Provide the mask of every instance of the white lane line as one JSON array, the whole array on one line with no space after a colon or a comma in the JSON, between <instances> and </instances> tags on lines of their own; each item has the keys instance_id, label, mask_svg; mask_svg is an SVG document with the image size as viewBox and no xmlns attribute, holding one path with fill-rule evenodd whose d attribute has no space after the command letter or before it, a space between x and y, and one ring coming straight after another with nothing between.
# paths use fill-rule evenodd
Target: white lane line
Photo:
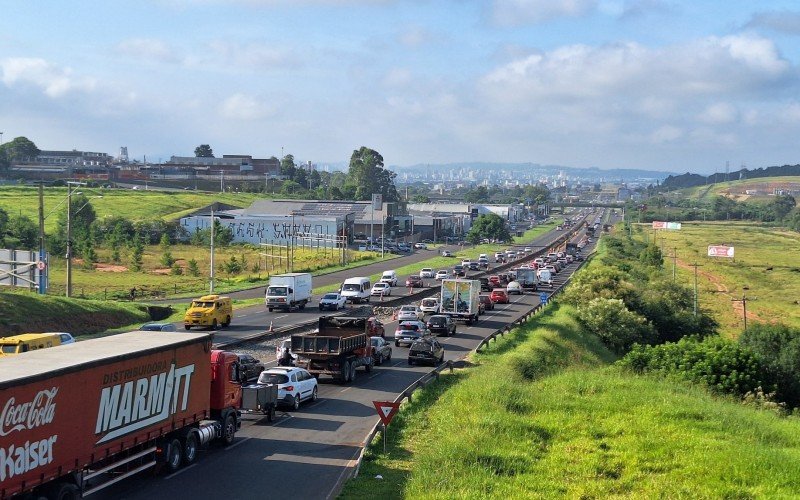
<instances>
[{"instance_id":1,"label":"white lane line","mask_svg":"<svg viewBox=\"0 0 800 500\"><path fill-rule=\"evenodd\" d=\"M281 319L289 316L287 315L289 314L283 314L285 315L277 316L271 319Z\"/></svg>"},{"instance_id":2,"label":"white lane line","mask_svg":"<svg viewBox=\"0 0 800 500\"><path fill-rule=\"evenodd\" d=\"M163 479L168 480L192 468L196 466L198 464L194 464L190 465L179 470L167 476Z\"/></svg>"},{"instance_id":3,"label":"white lane line","mask_svg":"<svg viewBox=\"0 0 800 500\"><path fill-rule=\"evenodd\" d=\"M339 391L340 392L345 392L351 389L353 387L351 386L349 387L347 387Z\"/></svg>"},{"instance_id":4,"label":"white lane line","mask_svg":"<svg viewBox=\"0 0 800 500\"><path fill-rule=\"evenodd\" d=\"M247 441L251 439L250 437L246 437L224 448L226 451L238 446Z\"/></svg>"},{"instance_id":5,"label":"white lane line","mask_svg":"<svg viewBox=\"0 0 800 500\"><path fill-rule=\"evenodd\" d=\"M374 374L373 374L368 377L368 379L371 379L376 377L380 375L382 373L378 372Z\"/></svg>"},{"instance_id":6,"label":"white lane line","mask_svg":"<svg viewBox=\"0 0 800 500\"><path fill-rule=\"evenodd\" d=\"M324 399L318 399L317 401L313 403L306 406L305 408L307 409L314 408L326 402L328 400Z\"/></svg>"},{"instance_id":7,"label":"white lane line","mask_svg":"<svg viewBox=\"0 0 800 500\"><path fill-rule=\"evenodd\" d=\"M272 427L277 427L288 421L289 419L293 418L293 416L289 414L285 414L286 416L283 421L277 422L272 424Z\"/></svg>"}]
</instances>

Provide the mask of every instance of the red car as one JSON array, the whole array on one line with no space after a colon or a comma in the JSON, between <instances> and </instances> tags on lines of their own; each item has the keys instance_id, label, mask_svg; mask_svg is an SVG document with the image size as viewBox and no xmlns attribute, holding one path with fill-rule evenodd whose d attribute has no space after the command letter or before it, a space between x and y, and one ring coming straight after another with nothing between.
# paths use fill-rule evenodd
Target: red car
<instances>
[{"instance_id":1,"label":"red car","mask_svg":"<svg viewBox=\"0 0 800 500\"><path fill-rule=\"evenodd\" d=\"M407 279L405 283L406 287L412 288L420 288L424 287L424 283L422 278L418 275L410 275Z\"/></svg>"},{"instance_id":2,"label":"red car","mask_svg":"<svg viewBox=\"0 0 800 500\"><path fill-rule=\"evenodd\" d=\"M484 310L493 310L494 308L494 303L489 295L480 295L479 298L480 303L484 306Z\"/></svg>"},{"instance_id":3,"label":"red car","mask_svg":"<svg viewBox=\"0 0 800 500\"><path fill-rule=\"evenodd\" d=\"M489 283L494 287L499 287L500 285L500 277L497 275L493 275L489 277Z\"/></svg>"},{"instance_id":4,"label":"red car","mask_svg":"<svg viewBox=\"0 0 800 500\"><path fill-rule=\"evenodd\" d=\"M505 290L501 289L496 289L491 292L489 296L492 302L496 303L500 303L507 304L510 302L509 297Z\"/></svg>"}]
</instances>

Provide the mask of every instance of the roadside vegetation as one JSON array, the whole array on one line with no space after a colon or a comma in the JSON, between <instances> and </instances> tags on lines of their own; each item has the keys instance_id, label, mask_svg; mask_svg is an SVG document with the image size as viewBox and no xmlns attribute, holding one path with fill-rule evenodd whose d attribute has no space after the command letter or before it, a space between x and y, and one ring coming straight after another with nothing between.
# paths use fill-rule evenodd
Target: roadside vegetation
<instances>
[{"instance_id":1,"label":"roadside vegetation","mask_svg":"<svg viewBox=\"0 0 800 500\"><path fill-rule=\"evenodd\" d=\"M717 335L717 321L703 308L694 316L692 290L672 282L657 246L625 237L603 236L598 256L579 274L558 303L469 360L471 365L419 391L389 426L387 454L383 454L380 436L369 449L358 478L347 483L341 498L418 498L490 497L531 498L612 496L719 498L792 497L800 490L800 418L794 416L800 379L800 331L782 325L755 326L735 341Z\"/></svg>"}]
</instances>

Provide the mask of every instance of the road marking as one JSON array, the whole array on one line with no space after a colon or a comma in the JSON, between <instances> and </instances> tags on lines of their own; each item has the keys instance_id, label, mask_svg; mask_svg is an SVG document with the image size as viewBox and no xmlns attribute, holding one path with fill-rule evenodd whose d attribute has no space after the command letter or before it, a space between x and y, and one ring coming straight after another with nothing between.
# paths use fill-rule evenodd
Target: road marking
<instances>
[{"instance_id":1,"label":"road marking","mask_svg":"<svg viewBox=\"0 0 800 500\"><path fill-rule=\"evenodd\" d=\"M285 314L283 315L274 317L273 319L281 319L289 316L287 315L289 314Z\"/></svg>"},{"instance_id":2,"label":"road marking","mask_svg":"<svg viewBox=\"0 0 800 500\"><path fill-rule=\"evenodd\" d=\"M379 372L369 376L368 379L372 379L372 378L376 377L382 373Z\"/></svg>"},{"instance_id":3,"label":"road marking","mask_svg":"<svg viewBox=\"0 0 800 500\"><path fill-rule=\"evenodd\" d=\"M351 386L349 387L347 387L339 391L340 392L345 392L351 389L353 387Z\"/></svg>"},{"instance_id":4,"label":"road marking","mask_svg":"<svg viewBox=\"0 0 800 500\"><path fill-rule=\"evenodd\" d=\"M293 416L285 413L285 418L279 422L275 423L273 423L272 427L277 427L288 421L289 419L293 418Z\"/></svg>"},{"instance_id":5,"label":"road marking","mask_svg":"<svg viewBox=\"0 0 800 500\"><path fill-rule=\"evenodd\" d=\"M304 408L308 409L316 407L322 404L328 400L324 399L318 399L317 401L311 404L309 404Z\"/></svg>"},{"instance_id":6,"label":"road marking","mask_svg":"<svg viewBox=\"0 0 800 500\"><path fill-rule=\"evenodd\" d=\"M264 461L274 461L300 463L302 464L325 465L337 467L350 467L352 460L347 458L330 458L305 455L301 456L297 455L293 455L278 453L277 453L264 457Z\"/></svg>"},{"instance_id":7,"label":"road marking","mask_svg":"<svg viewBox=\"0 0 800 500\"><path fill-rule=\"evenodd\" d=\"M226 451L238 446L243 443L251 439L250 437L246 437L224 448Z\"/></svg>"},{"instance_id":8,"label":"road marking","mask_svg":"<svg viewBox=\"0 0 800 500\"><path fill-rule=\"evenodd\" d=\"M196 466L198 464L194 464L190 465L179 470L169 475L163 479L168 480L192 468ZM249 439L251 438L247 438L245 439ZM228 449L227 447L226 450Z\"/></svg>"}]
</instances>

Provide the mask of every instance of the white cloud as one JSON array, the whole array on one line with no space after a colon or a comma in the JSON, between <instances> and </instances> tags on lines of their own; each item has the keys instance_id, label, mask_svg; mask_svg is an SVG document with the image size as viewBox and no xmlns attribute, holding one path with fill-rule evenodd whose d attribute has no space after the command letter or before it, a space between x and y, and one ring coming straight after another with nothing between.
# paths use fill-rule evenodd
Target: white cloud
<instances>
[{"instance_id":1,"label":"white cloud","mask_svg":"<svg viewBox=\"0 0 800 500\"><path fill-rule=\"evenodd\" d=\"M212 59L216 64L235 67L243 69L270 69L291 67L299 65L299 59L291 50L264 43L239 44L220 40L216 40L209 43L210 53L202 59Z\"/></svg>"},{"instance_id":2,"label":"white cloud","mask_svg":"<svg viewBox=\"0 0 800 500\"><path fill-rule=\"evenodd\" d=\"M384 85L391 87L401 87L409 85L413 82L413 77L411 71L405 68L392 68L385 76L383 80Z\"/></svg>"},{"instance_id":3,"label":"white cloud","mask_svg":"<svg viewBox=\"0 0 800 500\"><path fill-rule=\"evenodd\" d=\"M232 95L224 100L219 107L219 112L225 119L254 121L274 115L276 111L275 107L256 97L240 93Z\"/></svg>"},{"instance_id":4,"label":"white cloud","mask_svg":"<svg viewBox=\"0 0 800 500\"><path fill-rule=\"evenodd\" d=\"M709 124L724 124L731 123L737 120L738 114L736 107L728 103L714 103L707 106L697 117L698 121Z\"/></svg>"},{"instance_id":5,"label":"white cloud","mask_svg":"<svg viewBox=\"0 0 800 500\"><path fill-rule=\"evenodd\" d=\"M435 34L421 26L410 26L401 31L398 35L398 41L403 45L410 48L418 48L422 46L427 45L434 41L437 38Z\"/></svg>"},{"instance_id":6,"label":"white cloud","mask_svg":"<svg viewBox=\"0 0 800 500\"><path fill-rule=\"evenodd\" d=\"M491 18L494 23L501 26L519 26L527 24L536 24L562 17L576 17L585 15L597 8L598 0L494 0L491 7Z\"/></svg>"},{"instance_id":7,"label":"white cloud","mask_svg":"<svg viewBox=\"0 0 800 500\"><path fill-rule=\"evenodd\" d=\"M683 137L684 133L683 130L675 126L665 125L655 130L650 136L651 142L656 143L672 142Z\"/></svg>"},{"instance_id":8,"label":"white cloud","mask_svg":"<svg viewBox=\"0 0 800 500\"><path fill-rule=\"evenodd\" d=\"M151 61L155 61L165 63L173 63L178 62L180 58L170 46L162 40L147 38L135 38L122 41L117 46L117 51L122 54L135 58Z\"/></svg>"},{"instance_id":9,"label":"white cloud","mask_svg":"<svg viewBox=\"0 0 800 500\"><path fill-rule=\"evenodd\" d=\"M2 82L10 88L19 85L29 85L39 89L50 98L58 98L74 92L89 92L95 88L97 82L94 78L74 75L73 71L68 67L62 68L39 58L9 58L0 62L0 68L2 72Z\"/></svg>"}]
</instances>

